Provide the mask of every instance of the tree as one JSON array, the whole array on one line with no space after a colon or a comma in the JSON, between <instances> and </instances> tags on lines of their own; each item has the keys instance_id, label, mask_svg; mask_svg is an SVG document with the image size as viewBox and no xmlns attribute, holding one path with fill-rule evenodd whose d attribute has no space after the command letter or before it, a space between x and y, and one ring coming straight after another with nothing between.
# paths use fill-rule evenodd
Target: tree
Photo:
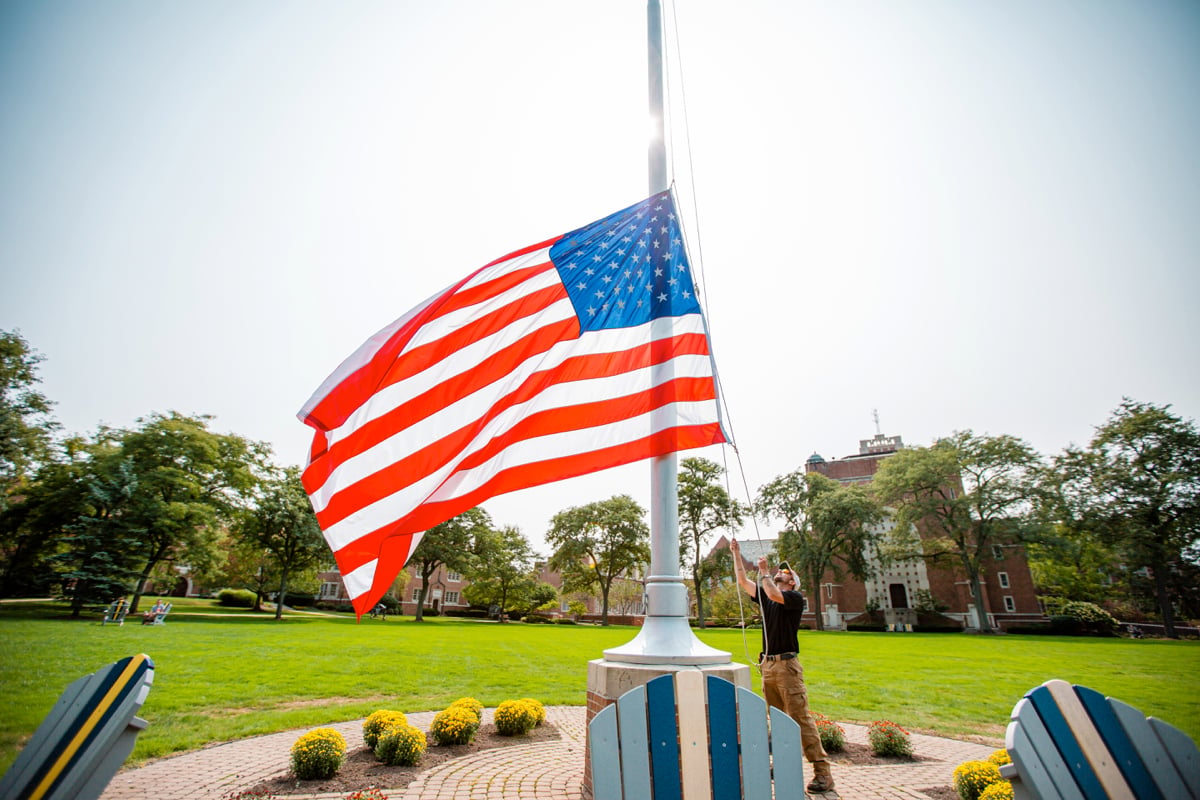
<instances>
[{"instance_id":1,"label":"tree","mask_svg":"<svg viewBox=\"0 0 1200 800\"><path fill-rule=\"evenodd\" d=\"M980 633L992 632L982 594L982 573L993 544L1006 542L1021 535L1017 522L1028 509L1039 456L1027 443L1014 437L978 435L968 430L955 433L927 448L903 449L881 462L871 487L879 501L891 508L897 527L891 533L890 552L896 558L956 559L966 576L978 615Z\"/></svg>"},{"instance_id":2,"label":"tree","mask_svg":"<svg viewBox=\"0 0 1200 800\"><path fill-rule=\"evenodd\" d=\"M129 613L135 613L146 583L154 568L162 561L199 560L211 557L220 527L232 523L236 511L244 506L258 482L270 448L232 434L216 434L208 429L209 416L185 416L173 412L168 415L155 414L139 421L141 428L119 432L122 455L131 461L138 488L132 500L132 513L144 531L140 547L143 564Z\"/></svg>"},{"instance_id":3,"label":"tree","mask_svg":"<svg viewBox=\"0 0 1200 800\"><path fill-rule=\"evenodd\" d=\"M410 562L416 565L422 582L418 595L415 621L423 622L423 609L433 575L443 565L450 571L469 573L474 566L477 550L482 541L486 540L493 530L492 520L484 509L476 507L437 525L426 532L410 558Z\"/></svg>"},{"instance_id":4,"label":"tree","mask_svg":"<svg viewBox=\"0 0 1200 800\"><path fill-rule=\"evenodd\" d=\"M723 616L712 604L712 598L720 591L722 587L732 582L733 570L732 555L726 546L709 553L701 562L699 572L701 587L699 594L703 594L709 609L709 615L717 617Z\"/></svg>"},{"instance_id":5,"label":"tree","mask_svg":"<svg viewBox=\"0 0 1200 800\"><path fill-rule=\"evenodd\" d=\"M1193 564L1187 556L1200 542L1200 433L1194 423L1170 412L1170 406L1157 406L1125 399L1104 425L1100 426L1087 449L1069 448L1057 462L1069 491L1083 502L1083 523L1097 531L1102 541L1116 549L1130 570L1148 570L1153 582L1153 592L1168 637L1175 638L1176 573L1185 572Z\"/></svg>"},{"instance_id":6,"label":"tree","mask_svg":"<svg viewBox=\"0 0 1200 800\"><path fill-rule=\"evenodd\" d=\"M0 512L7 507L9 498L26 477L49 458L53 432L60 427L49 415L53 404L35 387L41 381L37 374L37 365L44 360L17 331L0 331Z\"/></svg>"},{"instance_id":7,"label":"tree","mask_svg":"<svg viewBox=\"0 0 1200 800\"><path fill-rule=\"evenodd\" d=\"M755 505L761 517L781 519L786 525L780 534L778 548L780 557L787 560L807 588L818 630L825 629L821 610L820 583L827 570L840 577L844 570L861 579L869 574L870 566L866 558L866 547L875 539L870 528L882 518L882 509L860 486L845 486L819 473L803 473L798 470L772 481L761 488Z\"/></svg>"},{"instance_id":8,"label":"tree","mask_svg":"<svg viewBox=\"0 0 1200 800\"><path fill-rule=\"evenodd\" d=\"M703 584L705 577L703 545L705 539L714 531L739 525L746 511L742 504L732 498L719 481L724 472L722 466L703 458L691 457L683 460L678 478L678 504L680 539L680 567L691 571L699 627L705 627L704 601L705 594Z\"/></svg>"},{"instance_id":9,"label":"tree","mask_svg":"<svg viewBox=\"0 0 1200 800\"><path fill-rule=\"evenodd\" d=\"M242 536L254 542L270 554L278 581L275 619L280 621L286 599L289 579L299 571L314 567L328 551L311 505L300 480L299 468L294 467L271 470L259 486L257 501L253 507L244 514L241 527Z\"/></svg>"},{"instance_id":10,"label":"tree","mask_svg":"<svg viewBox=\"0 0 1200 800\"><path fill-rule=\"evenodd\" d=\"M484 531L477 541L477 558L466 573L472 582L464 591L464 595L472 605L492 606L497 605L503 612L513 607L527 605L538 583L531 572L534 555L531 545L518 528L507 526L498 530ZM504 622L504 614L499 618Z\"/></svg>"},{"instance_id":11,"label":"tree","mask_svg":"<svg viewBox=\"0 0 1200 800\"><path fill-rule=\"evenodd\" d=\"M564 510L553 517L546 540L555 550L549 561L551 568L562 571L564 592L597 590L602 600L602 624L608 625L609 594L615 580L647 563L650 557L649 529L644 520L645 511L628 495L619 495L606 500Z\"/></svg>"},{"instance_id":12,"label":"tree","mask_svg":"<svg viewBox=\"0 0 1200 800\"><path fill-rule=\"evenodd\" d=\"M71 603L72 617L78 618L88 603L107 603L126 594L130 583L135 574L134 558L140 538L144 533L130 510L137 491L137 480L131 465L117 450L104 443L99 443L87 449L87 457L75 463L80 469L73 475L62 475L67 479L53 500L64 503L72 520L63 523L60 550L49 560L56 566L65 596Z\"/></svg>"}]
</instances>

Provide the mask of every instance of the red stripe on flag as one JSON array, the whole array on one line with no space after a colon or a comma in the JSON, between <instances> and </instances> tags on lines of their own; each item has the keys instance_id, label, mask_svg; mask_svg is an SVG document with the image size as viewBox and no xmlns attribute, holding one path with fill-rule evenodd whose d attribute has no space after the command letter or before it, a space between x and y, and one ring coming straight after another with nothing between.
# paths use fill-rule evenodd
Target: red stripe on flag
<instances>
[{"instance_id":1,"label":"red stripe on flag","mask_svg":"<svg viewBox=\"0 0 1200 800\"><path fill-rule=\"evenodd\" d=\"M339 489L316 517L324 530L368 505L390 495L432 473L460 455L482 429L509 408L537 397L553 384L610 376L658 365L678 355L708 355L707 339L701 334L686 334L664 342L647 343L616 354L596 354L568 359L556 369L535 374L514 392L496 400L484 415L417 450L392 461L366 477ZM556 419L574 419L575 426L541 429L521 437L506 433L501 440L511 444L519 439L596 426L611 421L633 417L677 399L707 400L716 398L710 377L687 384L695 388L692 394L680 393L672 386L653 387L619 402L621 398L603 398L594 402L567 406L589 410L568 417L569 410L561 410ZM457 400L438 387L389 413L388 421L332 447L328 456L310 465L303 474L305 489L311 493L319 489L340 464L395 433L407 421L415 421Z\"/></svg>"},{"instance_id":2,"label":"red stripe on flag","mask_svg":"<svg viewBox=\"0 0 1200 800\"><path fill-rule=\"evenodd\" d=\"M581 453L571 454L506 469L478 488L466 494L449 500L425 503L404 518L364 535L335 552L339 567L345 574L377 558L383 559L385 545L392 538L412 532L422 532L441 522L478 505L490 497L606 469L673 452L718 444L726 441L718 423L710 423L694 426L681 426L654 433L630 442Z\"/></svg>"}]
</instances>

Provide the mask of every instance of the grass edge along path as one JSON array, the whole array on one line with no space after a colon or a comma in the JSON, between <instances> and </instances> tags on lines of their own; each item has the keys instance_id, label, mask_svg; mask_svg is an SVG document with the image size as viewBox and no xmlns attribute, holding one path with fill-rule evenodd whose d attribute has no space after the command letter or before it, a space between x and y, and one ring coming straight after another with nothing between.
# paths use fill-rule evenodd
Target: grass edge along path
<instances>
[{"instance_id":1,"label":"grass edge along path","mask_svg":"<svg viewBox=\"0 0 1200 800\"><path fill-rule=\"evenodd\" d=\"M134 618L121 627L98 625L99 616L72 622L58 604L0 604L0 685L7 700L0 711L0 772L7 768L64 688L74 679L127 655L145 651L156 663L156 680L142 713L151 725L139 738L132 759L141 761L221 741L360 718L381 707L411 712L439 709L458 697L474 696L490 708L509 698L534 697L549 705L584 705L588 661L633 638L637 628L510 624L434 618L418 625L408 617L356 622L347 615L288 614L278 623L268 614L228 612L204 600L175 604L165 626L143 626ZM1200 698L1186 689L1200 670L1200 643L1090 638L824 632L801 632L801 652L813 708L838 721L865 723L885 718L912 730L946 736L1001 736L1013 703L1027 690L1051 678L1062 678L1119 698L1200 738ZM709 628L696 635L742 664L757 657L759 632ZM757 669L750 669L754 690L762 692Z\"/></svg>"}]
</instances>

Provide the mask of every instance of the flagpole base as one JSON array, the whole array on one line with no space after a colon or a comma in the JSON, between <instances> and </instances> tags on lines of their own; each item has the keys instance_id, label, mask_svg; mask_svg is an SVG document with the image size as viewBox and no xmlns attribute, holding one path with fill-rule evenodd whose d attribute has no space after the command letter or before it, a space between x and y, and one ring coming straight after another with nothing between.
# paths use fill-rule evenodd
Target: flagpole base
<instances>
[{"instance_id":1,"label":"flagpole base","mask_svg":"<svg viewBox=\"0 0 1200 800\"><path fill-rule=\"evenodd\" d=\"M635 638L626 644L603 651L606 660L631 664L660 665L698 665L729 664L731 660L730 653L710 647L695 637L686 618L674 617L647 617L641 629Z\"/></svg>"}]
</instances>

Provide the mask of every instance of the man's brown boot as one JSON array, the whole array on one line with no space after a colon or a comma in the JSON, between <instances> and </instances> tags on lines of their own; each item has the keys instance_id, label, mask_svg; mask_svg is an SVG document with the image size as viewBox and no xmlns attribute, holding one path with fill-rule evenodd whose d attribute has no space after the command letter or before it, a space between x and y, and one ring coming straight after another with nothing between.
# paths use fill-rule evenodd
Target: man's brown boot
<instances>
[{"instance_id":1,"label":"man's brown boot","mask_svg":"<svg viewBox=\"0 0 1200 800\"><path fill-rule=\"evenodd\" d=\"M814 766L814 777L807 787L807 791L811 793L822 793L830 791L834 789L834 781L829 768L827 765Z\"/></svg>"}]
</instances>

